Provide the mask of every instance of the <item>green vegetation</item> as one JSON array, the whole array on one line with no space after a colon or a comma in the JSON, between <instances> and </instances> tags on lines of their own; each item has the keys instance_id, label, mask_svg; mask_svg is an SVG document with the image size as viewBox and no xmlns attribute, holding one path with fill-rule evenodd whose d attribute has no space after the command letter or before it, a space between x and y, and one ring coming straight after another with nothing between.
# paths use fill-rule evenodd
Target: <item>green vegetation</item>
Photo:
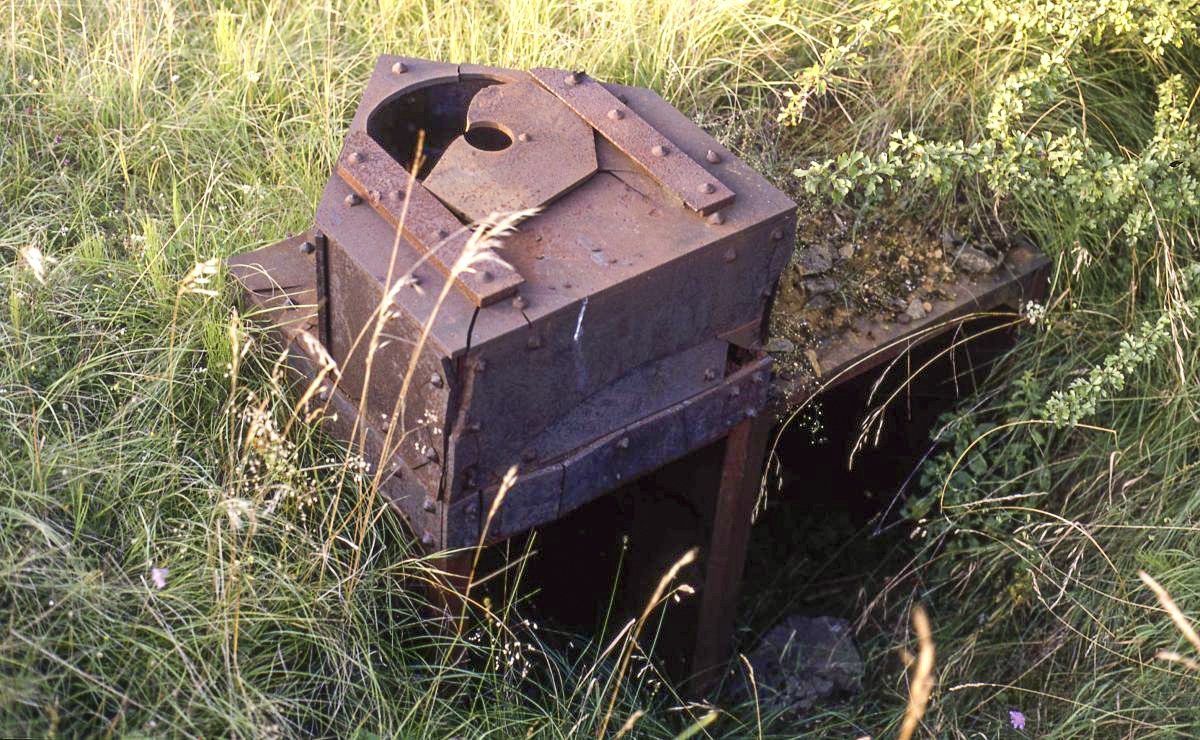
<instances>
[{"instance_id":1,"label":"green vegetation","mask_svg":"<svg viewBox=\"0 0 1200 740\"><path fill-rule=\"evenodd\" d=\"M363 83L380 52L520 67L543 65L583 68L602 78L654 87L816 209L835 199L865 214L883 208L936 214L947 223L1029 234L1055 261L1049 300L1025 310L1029 326L990 382L942 426L943 450L922 469L923 493L905 504L914 535L906 562L880 564L884 596L861 604L871 680L858 701L826 709L801 726L814 737L894 734L909 694L896 647L910 647L909 607L924 604L937 646L936 687L922 726L935 737L1023 735L1007 723L1010 708L1026 714L1025 737L1200 734L1195 652L1136 573L1154 575L1187 615L1200 615L1200 379L1198 372L1200 133L1197 0L1016 2L984 0L727 0L259 3L0 0L0 206L5 234L0 256L0 617L0 734L583 736L629 728L638 735L787 736L800 732L793 721L756 715L755 706L689 706L651 672L628 668L641 654L620 643L554 647L508 603L482 611L458 639L431 622L419 588L431 571L373 499L356 460L295 416L272 352L231 310L219 260L305 228Z\"/></svg>"}]
</instances>

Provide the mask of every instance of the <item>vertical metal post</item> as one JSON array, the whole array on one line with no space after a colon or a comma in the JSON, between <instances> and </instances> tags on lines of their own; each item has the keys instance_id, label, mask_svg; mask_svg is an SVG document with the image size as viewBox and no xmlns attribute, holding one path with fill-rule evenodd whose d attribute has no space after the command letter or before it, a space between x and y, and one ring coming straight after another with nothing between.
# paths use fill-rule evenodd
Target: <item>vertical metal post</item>
<instances>
[{"instance_id":1,"label":"vertical metal post","mask_svg":"<svg viewBox=\"0 0 1200 740\"><path fill-rule=\"evenodd\" d=\"M754 505L758 495L767 443L772 426L767 416L746 419L731 430L726 439L723 461L716 500L711 535L705 558L705 570L689 686L692 692L699 693L715 682L728 659L739 589L744 567Z\"/></svg>"}]
</instances>

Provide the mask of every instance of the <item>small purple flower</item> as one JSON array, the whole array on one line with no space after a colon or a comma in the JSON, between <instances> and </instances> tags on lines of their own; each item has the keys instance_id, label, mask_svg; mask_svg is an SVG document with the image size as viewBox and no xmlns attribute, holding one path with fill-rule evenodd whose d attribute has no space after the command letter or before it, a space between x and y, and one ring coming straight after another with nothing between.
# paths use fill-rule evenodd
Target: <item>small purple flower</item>
<instances>
[{"instance_id":1,"label":"small purple flower","mask_svg":"<svg viewBox=\"0 0 1200 740\"><path fill-rule=\"evenodd\" d=\"M56 135L54 139L54 145L58 145L61 144L62 140L62 136L60 135Z\"/></svg>"},{"instance_id":2,"label":"small purple flower","mask_svg":"<svg viewBox=\"0 0 1200 740\"><path fill-rule=\"evenodd\" d=\"M1022 730L1025 728L1026 718L1024 714L1017 710L1009 710L1009 716L1012 727L1018 730Z\"/></svg>"},{"instance_id":3,"label":"small purple flower","mask_svg":"<svg viewBox=\"0 0 1200 740\"><path fill-rule=\"evenodd\" d=\"M165 567L161 568L154 567L151 571L151 579L156 589L161 590L167 586L167 577L169 573L169 568Z\"/></svg>"}]
</instances>

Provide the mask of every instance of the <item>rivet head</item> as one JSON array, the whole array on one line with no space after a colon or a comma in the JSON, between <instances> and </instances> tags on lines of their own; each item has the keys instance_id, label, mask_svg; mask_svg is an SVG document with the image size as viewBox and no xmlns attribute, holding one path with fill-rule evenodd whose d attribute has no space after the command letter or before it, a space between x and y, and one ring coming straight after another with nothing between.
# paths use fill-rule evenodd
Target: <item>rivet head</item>
<instances>
[{"instance_id":1,"label":"rivet head","mask_svg":"<svg viewBox=\"0 0 1200 740\"><path fill-rule=\"evenodd\" d=\"M715 192L715 188L713 184L708 182L704 182L698 186L698 192L705 194L710 194Z\"/></svg>"},{"instance_id":2,"label":"rivet head","mask_svg":"<svg viewBox=\"0 0 1200 740\"><path fill-rule=\"evenodd\" d=\"M514 297L512 301L512 306L519 310L524 310L528 305L528 300L523 296L519 295Z\"/></svg>"},{"instance_id":3,"label":"rivet head","mask_svg":"<svg viewBox=\"0 0 1200 740\"><path fill-rule=\"evenodd\" d=\"M670 152L669 148L663 145L655 145L651 150L652 154L657 157L662 157L666 156Z\"/></svg>"},{"instance_id":4,"label":"rivet head","mask_svg":"<svg viewBox=\"0 0 1200 740\"><path fill-rule=\"evenodd\" d=\"M709 224L716 225L722 225L725 221L723 214L719 211L716 211L708 216L707 220Z\"/></svg>"},{"instance_id":5,"label":"rivet head","mask_svg":"<svg viewBox=\"0 0 1200 740\"><path fill-rule=\"evenodd\" d=\"M724 252L723 258L725 262L729 263L735 261L737 257L736 250L730 248Z\"/></svg>"},{"instance_id":6,"label":"rivet head","mask_svg":"<svg viewBox=\"0 0 1200 740\"><path fill-rule=\"evenodd\" d=\"M782 239L784 235L784 230L781 228L777 228L772 231L770 235L771 239L777 241Z\"/></svg>"},{"instance_id":7,"label":"rivet head","mask_svg":"<svg viewBox=\"0 0 1200 740\"><path fill-rule=\"evenodd\" d=\"M348 159L350 163L357 164L363 162L364 158L363 154L357 151L353 151L348 155Z\"/></svg>"},{"instance_id":8,"label":"rivet head","mask_svg":"<svg viewBox=\"0 0 1200 740\"><path fill-rule=\"evenodd\" d=\"M528 339L527 344L527 348L531 350L539 349L542 345L542 341L539 335L533 335Z\"/></svg>"},{"instance_id":9,"label":"rivet head","mask_svg":"<svg viewBox=\"0 0 1200 740\"><path fill-rule=\"evenodd\" d=\"M705 157L708 162L714 164L721 162L721 156L713 150L709 149L706 153Z\"/></svg>"},{"instance_id":10,"label":"rivet head","mask_svg":"<svg viewBox=\"0 0 1200 740\"><path fill-rule=\"evenodd\" d=\"M436 509L435 503L432 497L426 496L423 501L422 506L423 510L427 512L432 512Z\"/></svg>"},{"instance_id":11,"label":"rivet head","mask_svg":"<svg viewBox=\"0 0 1200 740\"><path fill-rule=\"evenodd\" d=\"M466 431L473 433L477 433L481 431L482 427L482 423L478 421L474 421L469 423L466 427Z\"/></svg>"},{"instance_id":12,"label":"rivet head","mask_svg":"<svg viewBox=\"0 0 1200 740\"><path fill-rule=\"evenodd\" d=\"M572 72L565 77L564 81L566 85L570 86L574 86L578 84L580 80L579 75L576 73Z\"/></svg>"},{"instance_id":13,"label":"rivet head","mask_svg":"<svg viewBox=\"0 0 1200 740\"><path fill-rule=\"evenodd\" d=\"M621 110L617 109L612 109L608 111L607 116L611 120L620 120L624 118L624 114Z\"/></svg>"},{"instance_id":14,"label":"rivet head","mask_svg":"<svg viewBox=\"0 0 1200 740\"><path fill-rule=\"evenodd\" d=\"M737 397L740 395L741 391L739 386L733 386L728 393L732 397Z\"/></svg>"},{"instance_id":15,"label":"rivet head","mask_svg":"<svg viewBox=\"0 0 1200 740\"><path fill-rule=\"evenodd\" d=\"M442 388L444 384L442 377L438 373L433 373L430 377L429 381L432 386L436 388Z\"/></svg>"},{"instance_id":16,"label":"rivet head","mask_svg":"<svg viewBox=\"0 0 1200 740\"><path fill-rule=\"evenodd\" d=\"M422 537L421 541L422 545L428 548L433 546L434 542L434 538L432 534L427 532Z\"/></svg>"},{"instance_id":17,"label":"rivet head","mask_svg":"<svg viewBox=\"0 0 1200 740\"><path fill-rule=\"evenodd\" d=\"M397 61L392 65L391 70L392 74L397 75L403 74L407 72L408 68L403 62Z\"/></svg>"},{"instance_id":18,"label":"rivet head","mask_svg":"<svg viewBox=\"0 0 1200 740\"><path fill-rule=\"evenodd\" d=\"M527 133L523 132L517 135L518 141L525 143L531 141L531 136Z\"/></svg>"},{"instance_id":19,"label":"rivet head","mask_svg":"<svg viewBox=\"0 0 1200 740\"><path fill-rule=\"evenodd\" d=\"M619 439L617 443L616 442L616 447L620 449L627 449L630 445L630 440L627 436Z\"/></svg>"},{"instance_id":20,"label":"rivet head","mask_svg":"<svg viewBox=\"0 0 1200 740\"><path fill-rule=\"evenodd\" d=\"M344 202L346 205L351 207L356 206L361 203L361 198L355 193L351 193L344 198Z\"/></svg>"},{"instance_id":21,"label":"rivet head","mask_svg":"<svg viewBox=\"0 0 1200 740\"><path fill-rule=\"evenodd\" d=\"M302 253L307 255L315 252L316 248L315 244L310 241L304 241L300 246L300 250Z\"/></svg>"},{"instance_id":22,"label":"rivet head","mask_svg":"<svg viewBox=\"0 0 1200 740\"><path fill-rule=\"evenodd\" d=\"M713 368L709 368L704 371L703 378L707 381L713 381L716 377L716 372Z\"/></svg>"}]
</instances>

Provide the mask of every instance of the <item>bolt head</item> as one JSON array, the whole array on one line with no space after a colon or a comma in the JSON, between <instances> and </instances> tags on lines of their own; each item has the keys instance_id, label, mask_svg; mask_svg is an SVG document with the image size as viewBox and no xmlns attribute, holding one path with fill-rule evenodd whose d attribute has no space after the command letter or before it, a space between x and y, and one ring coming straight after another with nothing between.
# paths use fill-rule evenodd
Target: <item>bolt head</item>
<instances>
[{"instance_id":1,"label":"bolt head","mask_svg":"<svg viewBox=\"0 0 1200 740\"><path fill-rule=\"evenodd\" d=\"M448 232L444 229L438 229L436 232L436 237L440 239L444 239L448 237Z\"/></svg>"},{"instance_id":2,"label":"bolt head","mask_svg":"<svg viewBox=\"0 0 1200 740\"><path fill-rule=\"evenodd\" d=\"M698 185L698 191L703 194L711 194L715 192L715 186L711 183L705 182Z\"/></svg>"},{"instance_id":3,"label":"bolt head","mask_svg":"<svg viewBox=\"0 0 1200 740\"><path fill-rule=\"evenodd\" d=\"M475 364L475 371L479 373L485 372L487 367L487 361L481 357Z\"/></svg>"},{"instance_id":4,"label":"bolt head","mask_svg":"<svg viewBox=\"0 0 1200 740\"><path fill-rule=\"evenodd\" d=\"M741 391L739 386L734 386L729 390L729 395L736 398L736 397L740 396Z\"/></svg>"},{"instance_id":5,"label":"bolt head","mask_svg":"<svg viewBox=\"0 0 1200 740\"><path fill-rule=\"evenodd\" d=\"M658 157L662 157L666 156L670 152L669 148L665 146L660 144L652 147L651 152L654 156Z\"/></svg>"},{"instance_id":6,"label":"bolt head","mask_svg":"<svg viewBox=\"0 0 1200 740\"><path fill-rule=\"evenodd\" d=\"M709 215L707 220L709 224L714 225L722 225L725 221L723 214L719 211L716 211Z\"/></svg>"},{"instance_id":7,"label":"bolt head","mask_svg":"<svg viewBox=\"0 0 1200 740\"><path fill-rule=\"evenodd\" d=\"M624 118L624 113L620 110L615 108L608 111L607 116L610 120L620 120Z\"/></svg>"},{"instance_id":8,"label":"bolt head","mask_svg":"<svg viewBox=\"0 0 1200 740\"><path fill-rule=\"evenodd\" d=\"M435 503L432 497L426 496L423 501L422 506L423 510L427 512L433 512L436 507Z\"/></svg>"},{"instance_id":9,"label":"bolt head","mask_svg":"<svg viewBox=\"0 0 1200 740\"><path fill-rule=\"evenodd\" d=\"M627 449L630 445L630 440L627 436L619 439L615 446L619 449Z\"/></svg>"},{"instance_id":10,"label":"bolt head","mask_svg":"<svg viewBox=\"0 0 1200 740\"><path fill-rule=\"evenodd\" d=\"M392 65L391 70L392 74L396 75L405 74L408 70L407 66L402 62L398 61Z\"/></svg>"},{"instance_id":11,"label":"bolt head","mask_svg":"<svg viewBox=\"0 0 1200 740\"><path fill-rule=\"evenodd\" d=\"M316 246L310 241L305 240L300 246L300 252L306 255L312 254L316 251Z\"/></svg>"},{"instance_id":12,"label":"bolt head","mask_svg":"<svg viewBox=\"0 0 1200 740\"><path fill-rule=\"evenodd\" d=\"M528 305L528 300L523 296L519 295L514 297L512 301L512 306L519 310L524 310Z\"/></svg>"},{"instance_id":13,"label":"bolt head","mask_svg":"<svg viewBox=\"0 0 1200 740\"><path fill-rule=\"evenodd\" d=\"M466 427L466 431L473 433L477 433L481 431L482 427L482 423L478 421L474 421L469 423Z\"/></svg>"},{"instance_id":14,"label":"bolt head","mask_svg":"<svg viewBox=\"0 0 1200 740\"><path fill-rule=\"evenodd\" d=\"M721 162L721 156L713 150L709 149L706 153L705 159L710 163L716 164Z\"/></svg>"},{"instance_id":15,"label":"bolt head","mask_svg":"<svg viewBox=\"0 0 1200 740\"><path fill-rule=\"evenodd\" d=\"M434 542L434 538L432 534L427 532L422 537L421 542L424 547L429 548L433 546Z\"/></svg>"},{"instance_id":16,"label":"bolt head","mask_svg":"<svg viewBox=\"0 0 1200 740\"><path fill-rule=\"evenodd\" d=\"M494 275L489 271L485 270L480 272L480 280L485 283L490 282L494 279Z\"/></svg>"},{"instance_id":17,"label":"bolt head","mask_svg":"<svg viewBox=\"0 0 1200 740\"><path fill-rule=\"evenodd\" d=\"M525 143L531 141L531 136L527 133L523 132L517 135L518 141Z\"/></svg>"},{"instance_id":18,"label":"bolt head","mask_svg":"<svg viewBox=\"0 0 1200 740\"><path fill-rule=\"evenodd\" d=\"M346 196L344 200L345 205L352 207L361 204L361 198L355 193L351 193Z\"/></svg>"},{"instance_id":19,"label":"bolt head","mask_svg":"<svg viewBox=\"0 0 1200 740\"><path fill-rule=\"evenodd\" d=\"M770 233L770 238L775 241L781 240L784 236L784 230L781 228L776 228Z\"/></svg>"},{"instance_id":20,"label":"bolt head","mask_svg":"<svg viewBox=\"0 0 1200 740\"><path fill-rule=\"evenodd\" d=\"M713 381L716 377L716 371L711 368L706 368L703 375L705 381Z\"/></svg>"},{"instance_id":21,"label":"bolt head","mask_svg":"<svg viewBox=\"0 0 1200 740\"><path fill-rule=\"evenodd\" d=\"M580 81L579 76L577 73L572 72L565 77L564 82L567 86L573 86L577 85Z\"/></svg>"},{"instance_id":22,"label":"bolt head","mask_svg":"<svg viewBox=\"0 0 1200 740\"><path fill-rule=\"evenodd\" d=\"M726 263L730 263L735 261L737 257L737 254L735 249L730 248L724 252L723 258Z\"/></svg>"},{"instance_id":23,"label":"bolt head","mask_svg":"<svg viewBox=\"0 0 1200 740\"><path fill-rule=\"evenodd\" d=\"M539 349L542 345L542 341L539 335L533 335L528 339L527 344L527 348L530 350L534 350Z\"/></svg>"},{"instance_id":24,"label":"bolt head","mask_svg":"<svg viewBox=\"0 0 1200 740\"><path fill-rule=\"evenodd\" d=\"M432 386L436 388L442 388L444 384L442 377L436 373L432 373L429 381Z\"/></svg>"},{"instance_id":25,"label":"bolt head","mask_svg":"<svg viewBox=\"0 0 1200 740\"><path fill-rule=\"evenodd\" d=\"M357 151L353 151L348 155L348 159L350 163L356 164L360 163L364 161L364 155Z\"/></svg>"}]
</instances>

